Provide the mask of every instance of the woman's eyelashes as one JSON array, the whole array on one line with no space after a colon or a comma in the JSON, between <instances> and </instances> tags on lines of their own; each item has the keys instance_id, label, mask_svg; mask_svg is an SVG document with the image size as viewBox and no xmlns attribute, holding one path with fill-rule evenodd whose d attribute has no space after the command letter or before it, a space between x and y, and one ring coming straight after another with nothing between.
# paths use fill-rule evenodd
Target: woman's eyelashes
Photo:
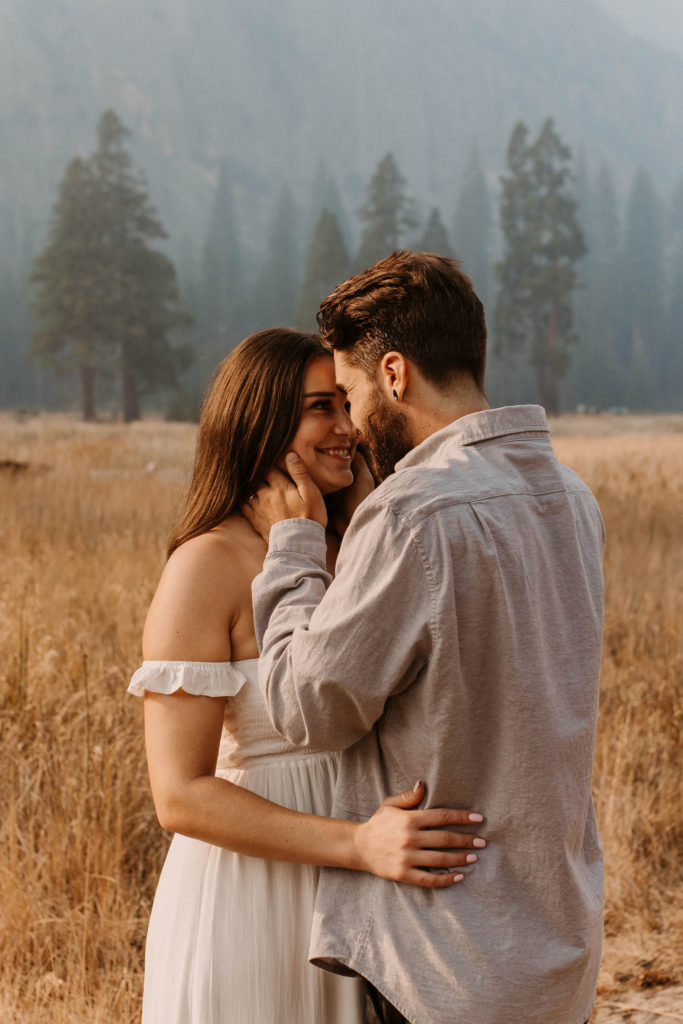
<instances>
[{"instance_id":1,"label":"woman's eyelashes","mask_svg":"<svg viewBox=\"0 0 683 1024\"><path fill-rule=\"evenodd\" d=\"M338 412L343 412L348 415L350 408L350 403L344 402L338 405L334 399L318 399L309 406L307 411L318 411L332 415Z\"/></svg>"}]
</instances>

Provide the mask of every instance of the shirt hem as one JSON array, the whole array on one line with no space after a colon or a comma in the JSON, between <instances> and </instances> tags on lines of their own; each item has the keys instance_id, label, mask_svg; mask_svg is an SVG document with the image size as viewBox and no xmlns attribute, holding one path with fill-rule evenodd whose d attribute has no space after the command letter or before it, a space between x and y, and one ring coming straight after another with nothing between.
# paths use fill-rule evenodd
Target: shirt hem
<instances>
[{"instance_id":1,"label":"shirt hem","mask_svg":"<svg viewBox=\"0 0 683 1024\"><path fill-rule=\"evenodd\" d=\"M406 1019L411 1024L433 1024L433 1020L415 1014L406 1008L405 1004L396 1001L396 997L386 990L384 980L378 981L377 976L363 968L351 965L352 956L348 960L339 955L335 956L309 955L309 962L313 965L330 973L343 976L360 977L376 988ZM589 1024L589 1019L593 1009L595 1000L593 999L588 1008L574 1019L570 1020L566 1024ZM472 1019L471 1014L468 1019Z\"/></svg>"}]
</instances>

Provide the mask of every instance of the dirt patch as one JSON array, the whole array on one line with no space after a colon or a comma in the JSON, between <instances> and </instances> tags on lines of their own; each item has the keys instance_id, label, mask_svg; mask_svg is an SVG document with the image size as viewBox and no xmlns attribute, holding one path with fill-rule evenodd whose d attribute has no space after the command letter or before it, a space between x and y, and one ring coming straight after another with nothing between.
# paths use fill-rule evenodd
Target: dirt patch
<instances>
[{"instance_id":1,"label":"dirt patch","mask_svg":"<svg viewBox=\"0 0 683 1024\"><path fill-rule=\"evenodd\" d=\"M5 473L11 475L15 475L27 471L29 467L29 462L18 461L11 459L0 459L0 473Z\"/></svg>"},{"instance_id":2,"label":"dirt patch","mask_svg":"<svg viewBox=\"0 0 683 1024\"><path fill-rule=\"evenodd\" d=\"M636 987L629 985L611 992L599 995L593 1012L590 1019L590 1024L616 1024L616 1022L629 1022L629 1024L667 1024L667 1022L683 1022L683 984L667 984L659 979L650 983L652 987L641 987L642 982Z\"/></svg>"}]
</instances>

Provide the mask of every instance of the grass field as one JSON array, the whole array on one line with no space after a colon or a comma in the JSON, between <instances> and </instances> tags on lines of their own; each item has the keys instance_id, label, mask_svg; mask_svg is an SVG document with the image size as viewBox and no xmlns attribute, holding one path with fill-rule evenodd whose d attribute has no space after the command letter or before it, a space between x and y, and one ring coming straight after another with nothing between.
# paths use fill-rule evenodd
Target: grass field
<instances>
[{"instance_id":1,"label":"grass field","mask_svg":"<svg viewBox=\"0 0 683 1024\"><path fill-rule=\"evenodd\" d=\"M67 417L43 416L20 421L0 413L0 517L3 549L0 561L0 713L1 717L0 1020L19 1024L128 1024L139 1019L145 927L167 840L158 827L148 791L142 739L140 703L124 694L129 676L140 660L139 639L144 615L163 564L166 536L182 497L192 458L194 428L157 422L85 425ZM562 417L551 424L557 454L583 476L598 496L607 527L605 635L601 711L594 779L594 791L606 861L606 942L595 1020L683 1020L683 908L681 900L681 731L683 675L683 416L647 417Z\"/></svg>"}]
</instances>

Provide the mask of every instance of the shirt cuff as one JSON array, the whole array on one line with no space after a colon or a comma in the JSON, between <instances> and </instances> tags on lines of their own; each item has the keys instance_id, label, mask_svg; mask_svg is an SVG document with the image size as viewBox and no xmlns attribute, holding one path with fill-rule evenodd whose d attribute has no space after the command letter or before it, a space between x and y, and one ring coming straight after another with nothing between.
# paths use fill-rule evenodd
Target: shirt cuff
<instances>
[{"instance_id":1,"label":"shirt cuff","mask_svg":"<svg viewBox=\"0 0 683 1024\"><path fill-rule=\"evenodd\" d=\"M294 518L275 523L270 530L268 555L284 552L302 554L310 557L325 567L327 551L325 529L321 524L316 521L302 518Z\"/></svg>"}]
</instances>

